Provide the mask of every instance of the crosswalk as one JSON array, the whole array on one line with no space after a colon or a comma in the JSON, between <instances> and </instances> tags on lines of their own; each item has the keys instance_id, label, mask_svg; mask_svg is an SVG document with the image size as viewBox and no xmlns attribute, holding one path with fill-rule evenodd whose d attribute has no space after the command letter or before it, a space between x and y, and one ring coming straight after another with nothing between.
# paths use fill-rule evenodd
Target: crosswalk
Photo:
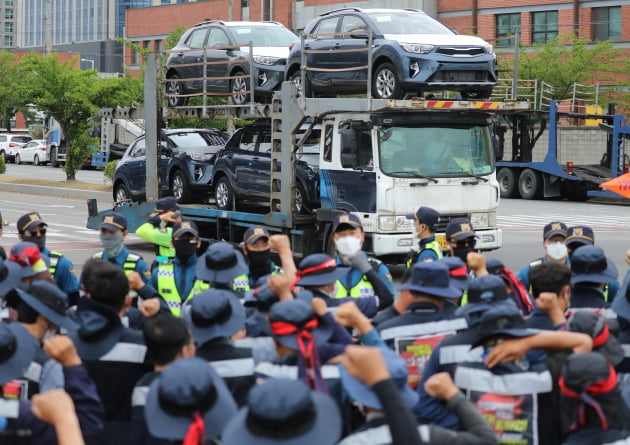
<instances>
[{"instance_id":1,"label":"crosswalk","mask_svg":"<svg viewBox=\"0 0 630 445\"><path fill-rule=\"evenodd\" d=\"M545 213L537 215L520 214L504 215L497 215L497 224L499 228L507 229L514 228L534 228L541 229L550 222L555 221L563 221L567 226L580 225L587 225L591 227L595 230L618 229L630 229L630 215L626 216L610 215L599 215L577 214L569 216L565 213Z\"/></svg>"}]
</instances>

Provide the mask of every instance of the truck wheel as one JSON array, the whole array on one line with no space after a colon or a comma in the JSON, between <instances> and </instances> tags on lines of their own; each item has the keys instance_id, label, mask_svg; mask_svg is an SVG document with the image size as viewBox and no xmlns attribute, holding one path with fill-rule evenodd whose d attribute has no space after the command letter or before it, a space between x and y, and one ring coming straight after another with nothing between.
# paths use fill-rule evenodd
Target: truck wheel
<instances>
[{"instance_id":1,"label":"truck wheel","mask_svg":"<svg viewBox=\"0 0 630 445\"><path fill-rule=\"evenodd\" d=\"M178 203L186 203L190 201L192 197L191 191L186 179L180 170L174 172L170 182L170 190L173 195Z\"/></svg>"},{"instance_id":2,"label":"truck wheel","mask_svg":"<svg viewBox=\"0 0 630 445\"><path fill-rule=\"evenodd\" d=\"M402 89L398 75L394 66L389 63L383 63L377 67L372 78L372 97L379 99L402 99L405 93Z\"/></svg>"},{"instance_id":3,"label":"truck wheel","mask_svg":"<svg viewBox=\"0 0 630 445\"><path fill-rule=\"evenodd\" d=\"M541 176L536 172L530 169L526 169L521 172L519 179L519 192L522 198L530 200L535 199L540 199L543 194L543 181Z\"/></svg>"},{"instance_id":4,"label":"truck wheel","mask_svg":"<svg viewBox=\"0 0 630 445\"><path fill-rule=\"evenodd\" d=\"M222 177L217 183L215 187L215 199L217 207L222 210L232 210L234 197L232 187L229 181L226 177Z\"/></svg>"},{"instance_id":5,"label":"truck wheel","mask_svg":"<svg viewBox=\"0 0 630 445\"><path fill-rule=\"evenodd\" d=\"M50 160L51 165L53 168L57 168L59 167L59 163L57 160L57 154L55 149L52 149L51 152L50 156L51 162Z\"/></svg>"},{"instance_id":6,"label":"truck wheel","mask_svg":"<svg viewBox=\"0 0 630 445\"><path fill-rule=\"evenodd\" d=\"M501 198L514 198L518 196L518 179L515 171L510 168L505 167L498 170L497 178L499 185Z\"/></svg>"}]
</instances>

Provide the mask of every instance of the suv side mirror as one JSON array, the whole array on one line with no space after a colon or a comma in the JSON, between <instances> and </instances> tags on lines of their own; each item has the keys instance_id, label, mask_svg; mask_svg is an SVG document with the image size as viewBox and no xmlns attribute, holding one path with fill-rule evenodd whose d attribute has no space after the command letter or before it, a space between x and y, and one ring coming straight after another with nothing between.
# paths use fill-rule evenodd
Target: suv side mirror
<instances>
[{"instance_id":1,"label":"suv side mirror","mask_svg":"<svg viewBox=\"0 0 630 445\"><path fill-rule=\"evenodd\" d=\"M339 133L340 131L341 155L341 164L343 168L355 168L357 164L356 155L357 139L355 130L345 127L347 128L340 128Z\"/></svg>"},{"instance_id":2,"label":"suv side mirror","mask_svg":"<svg viewBox=\"0 0 630 445\"><path fill-rule=\"evenodd\" d=\"M357 32L355 33L351 33L350 36L353 39L363 39L367 40L369 38L368 33L364 32Z\"/></svg>"},{"instance_id":3,"label":"suv side mirror","mask_svg":"<svg viewBox=\"0 0 630 445\"><path fill-rule=\"evenodd\" d=\"M162 141L160 144L160 153L163 154L167 155L172 153L172 149L170 148L166 142Z\"/></svg>"}]
</instances>

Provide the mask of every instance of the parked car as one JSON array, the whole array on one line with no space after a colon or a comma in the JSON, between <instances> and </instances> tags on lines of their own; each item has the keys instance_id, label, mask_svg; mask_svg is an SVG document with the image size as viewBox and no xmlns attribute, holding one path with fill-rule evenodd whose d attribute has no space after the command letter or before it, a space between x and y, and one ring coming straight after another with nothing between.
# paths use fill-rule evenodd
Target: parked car
<instances>
[{"instance_id":1,"label":"parked car","mask_svg":"<svg viewBox=\"0 0 630 445\"><path fill-rule=\"evenodd\" d=\"M0 136L0 156L4 157L7 162L14 162L17 149L28 142L32 140L31 136L11 133L2 133Z\"/></svg>"},{"instance_id":2,"label":"parked car","mask_svg":"<svg viewBox=\"0 0 630 445\"><path fill-rule=\"evenodd\" d=\"M305 37L303 44L307 51L306 66L315 70L307 72L302 82L300 69L301 57L301 45L295 45L290 52L285 78L294 80L298 89L303 91L306 96L367 92L368 58L372 56L372 94L374 98L401 99L408 93L422 93L430 91L449 90L459 91L464 98L488 98L497 82L497 62L492 45L478 37L458 34L446 26L419 10L346 8L325 13L310 22L304 30ZM368 50L368 36L372 33L372 49Z\"/></svg>"},{"instance_id":3,"label":"parked car","mask_svg":"<svg viewBox=\"0 0 630 445\"><path fill-rule=\"evenodd\" d=\"M42 140L31 140L19 148L18 149L15 155L15 163L19 164L27 162L37 165L41 165L48 162L46 150L46 139Z\"/></svg>"},{"instance_id":4,"label":"parked car","mask_svg":"<svg viewBox=\"0 0 630 445\"><path fill-rule=\"evenodd\" d=\"M166 90L169 106L175 107L185 105L188 99L182 95L204 92L204 82L206 92L232 93L231 97L234 104L241 105L249 101L249 77L237 77L250 75L249 54L249 42L252 42L255 89L256 96L269 96L279 87L284 79L285 64L289 51L289 45L299 40L298 36L277 22L228 22L213 20L198 24L184 33L176 46L171 50L166 63Z\"/></svg>"},{"instance_id":5,"label":"parked car","mask_svg":"<svg viewBox=\"0 0 630 445\"><path fill-rule=\"evenodd\" d=\"M244 201L261 204L269 202L271 186L271 125L267 122L259 122L238 129L225 144L225 148L218 153L214 168L212 183L216 204L219 209L231 210L234 206L238 207ZM319 170L319 145L320 129L316 126L303 144L302 154L298 154L296 169L296 209L301 213L306 213L320 206Z\"/></svg>"},{"instance_id":6,"label":"parked car","mask_svg":"<svg viewBox=\"0 0 630 445\"><path fill-rule=\"evenodd\" d=\"M197 193L210 193L209 185L212 175L216 151L223 148L228 138L227 134L219 130L210 128L208 129L174 129L162 130L161 135L159 166L159 181L161 189L172 195L181 203L190 202ZM116 168L113 179L113 201L120 202L128 200L141 201L146 198L146 174L145 170L146 156L146 142L144 135L132 141Z\"/></svg>"}]
</instances>

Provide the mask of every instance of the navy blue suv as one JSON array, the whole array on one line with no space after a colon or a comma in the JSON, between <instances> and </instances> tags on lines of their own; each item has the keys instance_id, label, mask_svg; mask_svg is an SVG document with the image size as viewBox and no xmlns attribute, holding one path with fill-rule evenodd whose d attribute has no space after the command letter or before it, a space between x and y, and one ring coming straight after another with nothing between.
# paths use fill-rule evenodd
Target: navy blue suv
<instances>
[{"instance_id":1,"label":"navy blue suv","mask_svg":"<svg viewBox=\"0 0 630 445\"><path fill-rule=\"evenodd\" d=\"M306 79L301 78L301 45L296 45L292 48L287 64L285 79L294 81L297 87L305 96L351 94L367 91L369 57L372 57L372 94L374 98L391 99L401 99L408 93L421 93L446 90L458 91L464 98L488 98L497 82L497 61L492 46L479 37L460 35L421 11L408 9L374 9L346 8L322 14L308 24L304 31L304 48L306 56ZM368 38L372 35L372 48L368 49Z\"/></svg>"},{"instance_id":2,"label":"navy blue suv","mask_svg":"<svg viewBox=\"0 0 630 445\"><path fill-rule=\"evenodd\" d=\"M203 193L208 194L210 190L209 185L212 175L216 153L223 147L228 138L227 134L222 131L210 128L211 129L168 129L161 132L160 156L158 164L160 185L162 190L175 197L179 203L185 203L191 201L195 195ZM117 165L113 180L113 198L115 202L123 202L129 200L140 201L145 199L146 193L146 143L144 134L132 142Z\"/></svg>"},{"instance_id":3,"label":"navy blue suv","mask_svg":"<svg viewBox=\"0 0 630 445\"><path fill-rule=\"evenodd\" d=\"M269 204L271 185L271 125L267 122L258 122L238 129L230 138L223 149L217 155L213 173L212 185L217 207L224 210L231 210L246 201L250 203ZM297 155L296 172L296 186L295 199L297 212L304 214L320 206L319 169L319 128L314 128L303 145L302 153Z\"/></svg>"}]
</instances>

